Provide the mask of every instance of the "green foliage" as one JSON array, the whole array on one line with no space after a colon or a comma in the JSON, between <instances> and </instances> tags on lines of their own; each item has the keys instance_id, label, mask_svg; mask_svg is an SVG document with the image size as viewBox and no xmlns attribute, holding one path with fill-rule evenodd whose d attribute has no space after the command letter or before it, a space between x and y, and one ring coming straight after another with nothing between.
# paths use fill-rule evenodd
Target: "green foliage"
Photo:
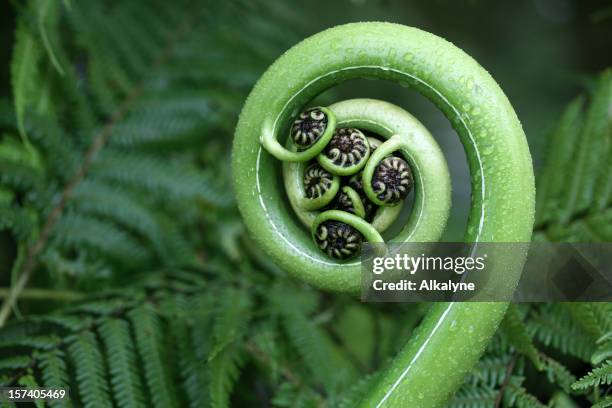
<instances>
[{"instance_id":1,"label":"green foliage","mask_svg":"<svg viewBox=\"0 0 612 408\"><path fill-rule=\"evenodd\" d=\"M585 107L585 97L580 97L568 106L561 118L558 126L551 136L548 159L538 179L537 188L536 239L547 239L553 241L601 242L612 241L612 178L610 178L612 161L612 114L610 108L612 97L612 70L608 69L600 77L589 104Z\"/></svg>"},{"instance_id":2,"label":"green foliage","mask_svg":"<svg viewBox=\"0 0 612 408\"><path fill-rule=\"evenodd\" d=\"M0 226L16 238L25 256L24 262L14 265L14 275L32 274L37 282L53 282L63 286L89 288L116 284L134 271L163 266L193 266L202 262L196 255L202 242L193 238L204 228L197 220L202 208L219 215L233 206L224 159L228 157L227 144L220 136L232 121L248 88L244 85L221 87L206 76L194 75L207 60L215 59L223 65L225 74L235 73L230 49L201 47L202 42L211 42L206 29L206 14L189 13L186 8L172 7L162 1L142 7L139 3L78 2L69 7L58 1L40 2L32 0L18 8L16 38L11 65L15 120L3 125L0 141ZM219 41L233 41L236 46L243 40L215 30ZM200 153L220 145L216 157L203 157ZM14 135L27 133L29 140L21 141ZM243 67L235 78L249 76ZM259 57L254 56L248 67L254 66ZM212 237L216 226L209 226L209 232ZM229 12L220 6L218 13Z\"/></svg>"},{"instance_id":3,"label":"green foliage","mask_svg":"<svg viewBox=\"0 0 612 408\"><path fill-rule=\"evenodd\" d=\"M605 396L608 391L605 386L611 382L612 330L612 305L608 303L558 303L546 304L512 305L497 336L451 404L458 407L493 406L495 401L501 401L503 406L522 407L545 407L535 392L541 393L544 388L553 389L549 403L552 407L561 404L559 395L563 395L563 406L575 407L590 404L605 406L610 402ZM556 129L551 136L548 158L538 180L537 191L538 195L535 240L596 242L611 241L612 188L609 165L612 161L611 133L612 129L612 72L608 70L601 75L589 102L586 97L580 97L565 110ZM584 368L577 368L577 361L592 365L592 371L588 373Z\"/></svg>"},{"instance_id":4,"label":"green foliage","mask_svg":"<svg viewBox=\"0 0 612 408\"><path fill-rule=\"evenodd\" d=\"M12 102L0 98L0 232L8 232L18 245L18 254L12 266L12 284L27 272L30 276L25 291L14 292L20 301L12 318L0 331L0 385L70 387L72 400L51 402L48 406L192 407L263 406L292 407L355 407L423 317L426 305L361 305L357 300L326 294L294 283L260 254L246 235L233 205L228 153L236 117L249 89L269 62L310 29L295 9L281 1L221 2L202 8L183 2L47 1L17 5L17 24L11 64ZM555 406L561 395L568 406L612 407L612 398L606 395L612 376L612 311L608 303L519 305L511 308L500 331L449 406L458 408ZM610 129L612 73L603 73L593 94L580 97L568 107L551 137L548 157L538 180L538 208L535 240L612 241L612 197ZM48 298L41 302L27 297L28 288L46 288ZM75 291L67 299L60 296L64 289Z\"/></svg>"}]
</instances>

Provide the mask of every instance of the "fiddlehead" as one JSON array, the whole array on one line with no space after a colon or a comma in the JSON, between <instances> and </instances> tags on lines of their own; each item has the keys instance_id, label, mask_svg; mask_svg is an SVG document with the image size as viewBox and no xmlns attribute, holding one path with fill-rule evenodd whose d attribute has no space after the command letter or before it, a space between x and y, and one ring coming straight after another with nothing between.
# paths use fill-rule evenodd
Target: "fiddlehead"
<instances>
[{"instance_id":1,"label":"fiddlehead","mask_svg":"<svg viewBox=\"0 0 612 408\"><path fill-rule=\"evenodd\" d=\"M333 208L339 210L344 211L358 216L359 217L368 220L368 219L364 202L366 200L370 213L373 212L373 207L371 203L360 196L359 193L349 186L344 186L341 191L337 196Z\"/></svg>"},{"instance_id":2,"label":"fiddlehead","mask_svg":"<svg viewBox=\"0 0 612 408\"><path fill-rule=\"evenodd\" d=\"M246 102L236 132L233 154L234 169L249 169L234 179L237 201L248 228L257 242L272 259L294 276L324 289L356 293L360 284L360 262L353 260L337 260L321 250L313 233L323 223L330 220L346 223L361 233L365 241L376 241L380 228L380 213L400 206L388 206L381 202L371 223L353 214L335 210L319 212L303 210L293 192L300 166L318 156L327 145L321 137L310 149L300 152L294 146L282 147L279 138L295 116L319 93L343 81L363 77L391 80L414 89L435 103L452 123L465 149L471 172L472 203L465 242L529 242L533 223L534 192L531 160L523 131L506 97L486 71L459 49L440 38L417 29L384 23L359 23L337 27L320 33L291 48L264 73ZM415 335L397 357L362 403L366 407L398 406L423 407L442 407L481 353L505 313L506 303L436 303L431 309ZM391 153L406 160L414 179L415 199L407 224L388 240L419 242L438 240L444 229L450 205L450 179L441 153L426 128L400 108L380 101L357 100L340 102L328 107L340 128L354 128L381 136L390 151L381 153L382 144L376 148L360 174L365 195L375 204L376 194L371 183L378 163ZM512 257L496 256L495 263L503 266L503 275L492 277L510 286L519 279L524 259L514 253ZM277 160L282 160L284 188L276 183Z\"/></svg>"},{"instance_id":3,"label":"fiddlehead","mask_svg":"<svg viewBox=\"0 0 612 408\"><path fill-rule=\"evenodd\" d=\"M335 197L340 185L338 176L332 174L324 169L316 163L314 163L304 170L303 181L306 199L302 198L300 206L306 210L313 210L323 207L331 202Z\"/></svg>"},{"instance_id":4,"label":"fiddlehead","mask_svg":"<svg viewBox=\"0 0 612 408\"><path fill-rule=\"evenodd\" d=\"M370 146L367 138L359 129L353 128L339 128L334 131L333 136L323 153L318 156L318 160L321 165L329 171L344 176L353 174L359 171L365 165L370 153Z\"/></svg>"},{"instance_id":5,"label":"fiddlehead","mask_svg":"<svg viewBox=\"0 0 612 408\"><path fill-rule=\"evenodd\" d=\"M294 122L291 128L291 137L295 146L297 147L298 151L303 151L312 148L319 141L320 148L323 148L333 134L335 126L335 122L333 114L327 109L322 107L314 107L302 112Z\"/></svg>"}]
</instances>

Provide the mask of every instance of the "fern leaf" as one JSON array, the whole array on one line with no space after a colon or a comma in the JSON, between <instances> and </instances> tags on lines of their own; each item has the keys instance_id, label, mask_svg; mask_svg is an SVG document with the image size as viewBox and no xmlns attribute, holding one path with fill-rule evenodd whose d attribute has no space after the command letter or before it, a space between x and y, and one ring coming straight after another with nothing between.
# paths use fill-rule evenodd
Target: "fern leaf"
<instances>
[{"instance_id":1,"label":"fern leaf","mask_svg":"<svg viewBox=\"0 0 612 408\"><path fill-rule=\"evenodd\" d=\"M319 327L305 314L299 302L300 297L291 287L283 286L275 290L273 294L273 303L281 315L284 327L293 345L302 357L305 364L314 376L316 376L323 386L332 393L352 376L350 365L338 355L331 340L325 332Z\"/></svg>"},{"instance_id":2,"label":"fern leaf","mask_svg":"<svg viewBox=\"0 0 612 408\"><path fill-rule=\"evenodd\" d=\"M68 345L68 349L78 382L79 397L85 407L89 408L108 407L112 406L109 394L109 388L106 380L107 376L100 345L92 332L83 332L71 338Z\"/></svg>"},{"instance_id":3,"label":"fern leaf","mask_svg":"<svg viewBox=\"0 0 612 408\"><path fill-rule=\"evenodd\" d=\"M572 384L576 381L576 378L567 368L557 361L545 355L541 354L541 359L543 363L543 368L549 381L553 384L559 385L565 392L570 393Z\"/></svg>"},{"instance_id":4,"label":"fern leaf","mask_svg":"<svg viewBox=\"0 0 612 408\"><path fill-rule=\"evenodd\" d=\"M38 65L41 55L41 51L40 46L24 21L19 18L15 35L16 39L11 62L11 76L14 99L15 110L19 132L23 139L24 143L29 144L26 134L25 127L25 119L26 109L35 102L37 89Z\"/></svg>"},{"instance_id":5,"label":"fern leaf","mask_svg":"<svg viewBox=\"0 0 612 408\"><path fill-rule=\"evenodd\" d=\"M140 358L140 362L144 367L144 372L146 381L153 405L157 407L175 407L175 395L165 369L165 351L163 346L161 329L159 320L157 316L151 308L147 306L143 306L133 310L128 313Z\"/></svg>"},{"instance_id":6,"label":"fern leaf","mask_svg":"<svg viewBox=\"0 0 612 408\"><path fill-rule=\"evenodd\" d=\"M511 304L502 323L502 330L510 340L511 344L517 349L517 351L525 355L529 358L536 368L541 369L542 365L539 352L533 343L532 338L529 334L520 313L515 305Z\"/></svg>"},{"instance_id":7,"label":"fern leaf","mask_svg":"<svg viewBox=\"0 0 612 408\"><path fill-rule=\"evenodd\" d=\"M593 204L596 181L601 169L605 163L606 157L612 144L612 95L612 70L607 70L600 76L598 85L592 99L591 105L586 115L581 140L582 149L584 153L584 165L578 180L579 190L576 199L574 212L588 209Z\"/></svg>"},{"instance_id":8,"label":"fern leaf","mask_svg":"<svg viewBox=\"0 0 612 408\"><path fill-rule=\"evenodd\" d=\"M317 395L311 390L305 387L299 387L294 384L288 383L282 383L277 389L271 402L274 407L285 408L315 408L321 406L321 402Z\"/></svg>"},{"instance_id":9,"label":"fern leaf","mask_svg":"<svg viewBox=\"0 0 612 408\"><path fill-rule=\"evenodd\" d=\"M192 305L190 301L181 296L177 296L170 300L167 305L167 313L166 317L173 339L173 343L179 368L179 376L181 379L181 389L186 393L189 407L196 408L210 406L210 398L209 393L201 391L208 389L210 373L206 364L206 360L200 357L196 354L196 347L201 347L201 344L194 345L192 341L191 325L188 325L185 316L193 310L188 306ZM202 321L193 324L195 324L201 327Z\"/></svg>"},{"instance_id":10,"label":"fern leaf","mask_svg":"<svg viewBox=\"0 0 612 408\"><path fill-rule=\"evenodd\" d=\"M594 342L573 320L568 311L561 304L550 304L538 310L530 319L527 325L529 332L539 341L547 346L551 346L565 353L568 353L585 361L589 361L594 349Z\"/></svg>"},{"instance_id":11,"label":"fern leaf","mask_svg":"<svg viewBox=\"0 0 612 408\"><path fill-rule=\"evenodd\" d=\"M502 384L506 377L506 372L511 358L506 355L501 357L497 356L487 356L485 355L477 364L467 378L465 382L474 386L484 386L489 388L493 388Z\"/></svg>"},{"instance_id":12,"label":"fern leaf","mask_svg":"<svg viewBox=\"0 0 612 408\"><path fill-rule=\"evenodd\" d=\"M54 349L54 350L41 354L39 363L38 364L41 370L44 387L51 388L60 388L69 389L69 378L67 370L67 366L65 361L66 357L64 352L59 349ZM57 400L51 400L47 403L52 407L71 407L72 405L69 399L59 399Z\"/></svg>"},{"instance_id":13,"label":"fern leaf","mask_svg":"<svg viewBox=\"0 0 612 408\"><path fill-rule=\"evenodd\" d=\"M199 171L189 166L176 164L149 154L125 153L108 149L99 156L91 172L106 179L116 181L134 188L143 190L161 199L171 198L176 201L185 200L198 200L207 205L226 207L231 203L231 195L229 191L219 186L212 175L206 172Z\"/></svg>"},{"instance_id":14,"label":"fern leaf","mask_svg":"<svg viewBox=\"0 0 612 408\"><path fill-rule=\"evenodd\" d=\"M455 395L448 404L448 408L489 408L494 406L497 396L497 391L491 388L475 386L467 384L462 387Z\"/></svg>"},{"instance_id":15,"label":"fern leaf","mask_svg":"<svg viewBox=\"0 0 612 408\"><path fill-rule=\"evenodd\" d=\"M565 175L566 164L571 160L583 120L582 110L586 101L580 96L568 106L563 113L556 129L550 138L547 158L545 166L538 179L536 206L536 226L549 222L554 223L560 221L563 202L562 198L566 184Z\"/></svg>"},{"instance_id":16,"label":"fern leaf","mask_svg":"<svg viewBox=\"0 0 612 408\"><path fill-rule=\"evenodd\" d=\"M612 407L612 396L607 396L609 397L606 397L602 400L596 403L591 407L593 408L608 408Z\"/></svg>"},{"instance_id":17,"label":"fern leaf","mask_svg":"<svg viewBox=\"0 0 612 408\"><path fill-rule=\"evenodd\" d=\"M16 356L11 356L7 358L0 360L0 371L9 370L23 369L31 366L32 360L30 356L24 355L18 355Z\"/></svg>"},{"instance_id":18,"label":"fern leaf","mask_svg":"<svg viewBox=\"0 0 612 408\"><path fill-rule=\"evenodd\" d=\"M26 347L35 349L40 350L49 350L54 348L62 341L59 337L54 334L42 334L40 335L35 335L27 336L20 338L10 338L0 341L0 347L8 348L9 347Z\"/></svg>"},{"instance_id":19,"label":"fern leaf","mask_svg":"<svg viewBox=\"0 0 612 408\"><path fill-rule=\"evenodd\" d=\"M52 64L62 77L65 73L63 68L55 51L54 50L55 46L52 42L52 37L56 39L57 35L56 31L57 29L58 19L60 4L59 0L48 0L43 2L37 11L38 15L38 26L42 41Z\"/></svg>"},{"instance_id":20,"label":"fern leaf","mask_svg":"<svg viewBox=\"0 0 612 408\"><path fill-rule=\"evenodd\" d=\"M531 394L521 385L524 380L522 377L512 377L505 388L503 397L505 405L520 408L546 408L546 406L539 401L536 397Z\"/></svg>"},{"instance_id":21,"label":"fern leaf","mask_svg":"<svg viewBox=\"0 0 612 408\"><path fill-rule=\"evenodd\" d=\"M235 289L230 287L222 292L219 297L220 301L216 307L215 320L213 331L213 336L215 343L209 359L214 359L215 355L221 351L231 343L241 338L247 327L248 322L251 316L251 300L249 294L244 291Z\"/></svg>"},{"instance_id":22,"label":"fern leaf","mask_svg":"<svg viewBox=\"0 0 612 408\"><path fill-rule=\"evenodd\" d=\"M542 175L538 180L536 228L544 231L548 240L557 241L590 242L605 242L612 239L610 223L597 220L610 209L612 186L612 180L609 176L612 156L612 118L609 110L612 105L612 71L608 70L601 74L586 112L582 112L585 104L583 98L579 98L567 108L551 141L547 163ZM573 166L564 165L571 161Z\"/></svg>"},{"instance_id":23,"label":"fern leaf","mask_svg":"<svg viewBox=\"0 0 612 408\"><path fill-rule=\"evenodd\" d=\"M117 319L108 319L100 326L99 331L106 349L107 363L114 396L118 406L123 407L145 407L144 398L141 381L137 369L137 358L135 353L128 323L123 320Z\"/></svg>"},{"instance_id":24,"label":"fern leaf","mask_svg":"<svg viewBox=\"0 0 612 408\"><path fill-rule=\"evenodd\" d=\"M612 330L612 303L600 302L576 302L574 303L567 303L566 305L575 321L579 323L594 340L603 336L607 331Z\"/></svg>"},{"instance_id":25,"label":"fern leaf","mask_svg":"<svg viewBox=\"0 0 612 408\"><path fill-rule=\"evenodd\" d=\"M24 376L23 376L18 380L18 384L29 389L35 390L40 388L40 386L33 375L29 374ZM34 401L34 405L38 408L44 408L44 401L39 399Z\"/></svg>"},{"instance_id":26,"label":"fern leaf","mask_svg":"<svg viewBox=\"0 0 612 408\"><path fill-rule=\"evenodd\" d=\"M577 390L582 389L586 389L600 385L607 385L612 384L612 360L607 360L603 365L594 369L588 374L573 384L572 388Z\"/></svg>"},{"instance_id":27,"label":"fern leaf","mask_svg":"<svg viewBox=\"0 0 612 408\"><path fill-rule=\"evenodd\" d=\"M103 222L95 218L76 214L66 214L56 225L54 231L55 242L66 248L89 248L94 251L101 253L118 263L133 267L141 266L150 262L151 256L147 249L132 236L109 223Z\"/></svg>"},{"instance_id":28,"label":"fern leaf","mask_svg":"<svg viewBox=\"0 0 612 408\"><path fill-rule=\"evenodd\" d=\"M598 345L596 350L593 354L591 358L591 362L594 366L604 361L612 358L612 329L610 331L603 335L596 343Z\"/></svg>"},{"instance_id":29,"label":"fern leaf","mask_svg":"<svg viewBox=\"0 0 612 408\"><path fill-rule=\"evenodd\" d=\"M213 408L224 408L229 407L229 399L233 385L239 376L241 368L245 361L245 355L243 347L241 343L234 343L219 353L209 362L210 368L210 386L211 404Z\"/></svg>"}]
</instances>

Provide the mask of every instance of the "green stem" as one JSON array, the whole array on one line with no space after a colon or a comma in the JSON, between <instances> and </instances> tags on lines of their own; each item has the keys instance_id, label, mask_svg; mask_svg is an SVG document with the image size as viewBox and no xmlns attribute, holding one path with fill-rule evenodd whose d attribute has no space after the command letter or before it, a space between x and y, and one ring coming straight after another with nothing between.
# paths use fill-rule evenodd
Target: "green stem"
<instances>
[{"instance_id":1,"label":"green stem","mask_svg":"<svg viewBox=\"0 0 612 408\"><path fill-rule=\"evenodd\" d=\"M22 291L19 298L35 300L45 300L68 301L75 301L83 299L84 295L82 293L63 290L58 290L34 288L27 288ZM11 289L4 287L0 289L0 298L6 298L10 295Z\"/></svg>"},{"instance_id":2,"label":"green stem","mask_svg":"<svg viewBox=\"0 0 612 408\"><path fill-rule=\"evenodd\" d=\"M268 143L259 144L261 134L275 140L288 121L318 94L344 81L363 77L390 80L414 89L435 103L452 123L464 147L471 172L472 202L465 242L529 242L533 225L534 207L534 180L531 159L523 130L508 100L491 76L469 56L446 40L417 29L389 23L356 23L333 28L310 37L283 54L261 77L244 106L236 131L233 149L234 174L242 175L234 180L237 202L246 224L258 244L274 261L294 276L324 289L354 293L359 291L361 266L359 262L336 262L320 253L285 203L284 190L278 183L278 166ZM365 407L443 407L478 359L503 317L508 304L491 302L467 303L438 303L432 307L418 330L384 373L380 382L360 404ZM450 183L446 175L439 174L417 182L417 201L409 223L394 240L415 242L436 241L444 227L448 213L446 187L436 191L436 185ZM510 287L519 280L525 256L500 257L493 264L504 264L493 278ZM429 168L428 158L436 157L436 152L424 151L411 164L422 158L424 167L412 170L420 175ZM412 133L396 132L411 137Z\"/></svg>"}]
</instances>

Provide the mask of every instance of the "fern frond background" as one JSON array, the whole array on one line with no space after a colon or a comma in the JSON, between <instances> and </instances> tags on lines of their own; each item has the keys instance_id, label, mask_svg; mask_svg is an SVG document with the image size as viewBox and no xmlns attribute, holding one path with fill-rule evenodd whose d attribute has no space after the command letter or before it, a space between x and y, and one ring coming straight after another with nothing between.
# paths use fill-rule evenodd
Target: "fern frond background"
<instances>
[{"instance_id":1,"label":"fern frond background","mask_svg":"<svg viewBox=\"0 0 612 408\"><path fill-rule=\"evenodd\" d=\"M571 0L566 11L550 8L545 1L492 5L478 0L441 5L436 2L356 1L345 2L258 0L200 4L184 1L30 1L1 5L4 65L0 66L0 296L5 303L0 319L9 321L0 330L0 386L69 387L72 400L48 406L191 407L353 407L420 322L427 304L366 305L347 297L323 293L291 279L259 253L244 230L233 201L229 157L232 134L243 100L266 67L288 47L322 28L350 21L381 19L425 28L455 41L490 70L511 98L528 134L537 170L538 198L535 241L612 242L612 74L607 39L612 33L608 19L590 20L601 8ZM603 303L514 304L488 350L451 403L450 407L611 407L612 305ZM454 208L447 240L461 239L469 203L469 185L463 152L448 122L422 98L384 84L355 81L320 96L327 100L368 95L407 106L436 136L447 154L454 179Z\"/></svg>"}]
</instances>

